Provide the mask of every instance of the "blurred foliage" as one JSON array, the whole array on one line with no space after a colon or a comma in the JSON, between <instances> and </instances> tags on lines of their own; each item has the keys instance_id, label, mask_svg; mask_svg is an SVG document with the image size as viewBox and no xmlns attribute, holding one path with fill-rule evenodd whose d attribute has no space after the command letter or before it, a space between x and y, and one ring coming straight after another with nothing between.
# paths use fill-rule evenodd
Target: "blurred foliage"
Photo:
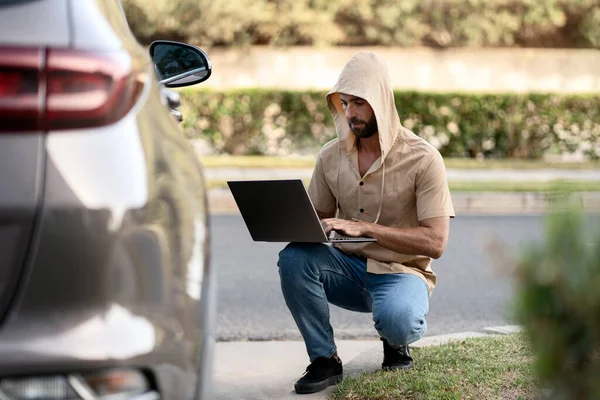
<instances>
[{"instance_id":1,"label":"blurred foliage","mask_svg":"<svg viewBox=\"0 0 600 400\"><path fill-rule=\"evenodd\" d=\"M335 6L331 2L323 0L238 0L232 1L212 0L122 0L122 4L133 32L141 42L147 43L157 38L183 40L191 44L217 46L256 44L292 45L301 43L322 44L336 42L343 39L342 33L334 26Z\"/></svg>"},{"instance_id":2,"label":"blurred foliage","mask_svg":"<svg viewBox=\"0 0 600 400\"><path fill-rule=\"evenodd\" d=\"M484 46L569 47L600 47L600 0L341 0L336 2L318 0L121 0L132 29L140 41L147 43L155 38L176 39L204 46L258 44L288 45L379 45L412 46L425 45L445 48L461 46L477 47Z\"/></svg>"},{"instance_id":3,"label":"blurred foliage","mask_svg":"<svg viewBox=\"0 0 600 400\"><path fill-rule=\"evenodd\" d=\"M537 159L550 154L571 154L594 160L600 157L600 96L596 95L514 94L446 94L396 91L394 96L402 124L437 147L444 156L457 157ZM223 92L187 90L182 92L183 127L189 138L203 137L208 139L216 152L240 155L266 155L313 154L326 142L336 137L333 121L325 102L325 92L313 92L262 90L239 90Z\"/></svg>"},{"instance_id":4,"label":"blurred foliage","mask_svg":"<svg viewBox=\"0 0 600 400\"><path fill-rule=\"evenodd\" d=\"M549 389L549 396L544 398L585 400L600 398L600 300L600 232L596 227L592 233L584 225L585 217L566 203L557 207L555 212L548 218L544 242L527 248L518 267L519 286L517 296L518 321L523 325L532 347L535 358L535 369L542 384Z\"/></svg>"}]
</instances>

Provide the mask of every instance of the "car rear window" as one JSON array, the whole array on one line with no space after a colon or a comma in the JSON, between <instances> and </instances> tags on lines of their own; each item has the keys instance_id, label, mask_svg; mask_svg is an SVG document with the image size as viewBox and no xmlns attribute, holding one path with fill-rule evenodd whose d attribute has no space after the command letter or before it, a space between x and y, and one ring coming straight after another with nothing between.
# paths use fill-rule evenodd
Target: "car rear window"
<instances>
[{"instance_id":1,"label":"car rear window","mask_svg":"<svg viewBox=\"0 0 600 400\"><path fill-rule=\"evenodd\" d=\"M35 1L40 1L38 0L0 0L0 6L11 5L26 3L32 2Z\"/></svg>"}]
</instances>

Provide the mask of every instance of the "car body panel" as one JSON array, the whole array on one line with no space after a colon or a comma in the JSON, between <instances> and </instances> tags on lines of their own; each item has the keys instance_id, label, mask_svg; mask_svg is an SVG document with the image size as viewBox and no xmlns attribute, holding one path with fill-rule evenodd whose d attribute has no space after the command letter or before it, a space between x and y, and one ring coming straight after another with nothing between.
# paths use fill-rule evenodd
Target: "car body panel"
<instances>
[{"instance_id":1,"label":"car body panel","mask_svg":"<svg viewBox=\"0 0 600 400\"><path fill-rule=\"evenodd\" d=\"M127 25L122 23L124 17L122 9L115 0L106 0L102 2L94 0L70 0L70 13L77 17L72 19L72 47L77 49L96 50L113 50L120 49L124 47L134 48L138 47L136 43L132 43L134 40Z\"/></svg>"},{"instance_id":2,"label":"car body panel","mask_svg":"<svg viewBox=\"0 0 600 400\"><path fill-rule=\"evenodd\" d=\"M201 165L170 112L165 95L157 83L147 51L130 34L118 2L114 0L70 0L73 36L66 41L79 50L107 51L126 49L144 87L136 105L125 117L105 127L16 135L16 140L30 159L37 150L37 163L31 163L27 180L32 186L21 182L23 198L14 199L27 207L29 225L27 252L21 251L23 258L20 281L0 330L0 377L77 372L100 368L131 366L150 371L163 398L181 399L202 398L206 393L213 338L211 334L214 320L215 274L209 263L209 234L206 189ZM61 0L36 0L32 5L60 4ZM53 46L59 42L49 38L45 43L34 43L39 46ZM119 40L102 40L110 29ZM21 39L4 37L4 41L17 43ZM0 204L11 199L0 193ZM4 17L4 8L0 6L0 22ZM9 137L0 135L0 146ZM0 179L15 179L21 175L8 176Z\"/></svg>"},{"instance_id":3,"label":"car body panel","mask_svg":"<svg viewBox=\"0 0 600 400\"><path fill-rule=\"evenodd\" d=\"M70 0L39 0L0 6L0 44L7 45L35 46L40 45L62 47L68 47L70 43L70 24L68 10ZM23 29L25 23L27 29Z\"/></svg>"},{"instance_id":4,"label":"car body panel","mask_svg":"<svg viewBox=\"0 0 600 400\"><path fill-rule=\"evenodd\" d=\"M29 249L32 230L36 213L39 207L43 177L43 135L31 133L25 136L14 134L0 134L0 188L4 188L0 193L0 321L3 321L4 314L13 299L17 284L21 277L26 254Z\"/></svg>"},{"instance_id":5,"label":"car body panel","mask_svg":"<svg viewBox=\"0 0 600 400\"><path fill-rule=\"evenodd\" d=\"M178 382L159 388L169 398L191 398L196 382L198 327L198 304L205 263L206 204L193 190L202 186L198 166L190 160L186 144L168 140L156 141L152 130L137 129L138 120L156 126L175 124L169 116L158 110L152 114L149 104L140 109L140 115L131 115L109 127L63 133L49 133L46 142L47 159L46 183L35 254L27 270L28 275L19 298L0 334L0 376L59 371L78 371L104 366L127 365L143 365L155 370L159 382ZM154 99L154 107L164 107ZM189 173L176 175L175 170Z\"/></svg>"}]
</instances>

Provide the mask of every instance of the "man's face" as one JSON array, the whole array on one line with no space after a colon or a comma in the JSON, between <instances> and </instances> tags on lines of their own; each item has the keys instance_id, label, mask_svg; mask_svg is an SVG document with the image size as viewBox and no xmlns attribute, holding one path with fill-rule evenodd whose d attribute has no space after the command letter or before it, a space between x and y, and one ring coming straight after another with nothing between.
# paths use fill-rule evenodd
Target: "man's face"
<instances>
[{"instance_id":1,"label":"man's face","mask_svg":"<svg viewBox=\"0 0 600 400\"><path fill-rule=\"evenodd\" d=\"M367 101L359 97L340 93L340 97L347 121L352 132L358 138L367 138L372 136L378 132L378 128L376 118L373 110Z\"/></svg>"}]
</instances>

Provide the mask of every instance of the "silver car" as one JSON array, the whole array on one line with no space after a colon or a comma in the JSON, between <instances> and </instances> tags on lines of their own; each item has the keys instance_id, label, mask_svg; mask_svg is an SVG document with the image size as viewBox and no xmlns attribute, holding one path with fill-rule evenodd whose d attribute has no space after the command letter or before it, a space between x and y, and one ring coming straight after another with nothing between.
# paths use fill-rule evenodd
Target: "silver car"
<instances>
[{"instance_id":1,"label":"silver car","mask_svg":"<svg viewBox=\"0 0 600 400\"><path fill-rule=\"evenodd\" d=\"M206 190L201 165L179 128L176 115L177 96L165 88L199 84L211 75L210 60L200 49L175 42L154 42L149 53L131 34L118 0L0 0L0 399L200 399L208 393L215 294L214 273L209 264L209 237Z\"/></svg>"}]
</instances>

